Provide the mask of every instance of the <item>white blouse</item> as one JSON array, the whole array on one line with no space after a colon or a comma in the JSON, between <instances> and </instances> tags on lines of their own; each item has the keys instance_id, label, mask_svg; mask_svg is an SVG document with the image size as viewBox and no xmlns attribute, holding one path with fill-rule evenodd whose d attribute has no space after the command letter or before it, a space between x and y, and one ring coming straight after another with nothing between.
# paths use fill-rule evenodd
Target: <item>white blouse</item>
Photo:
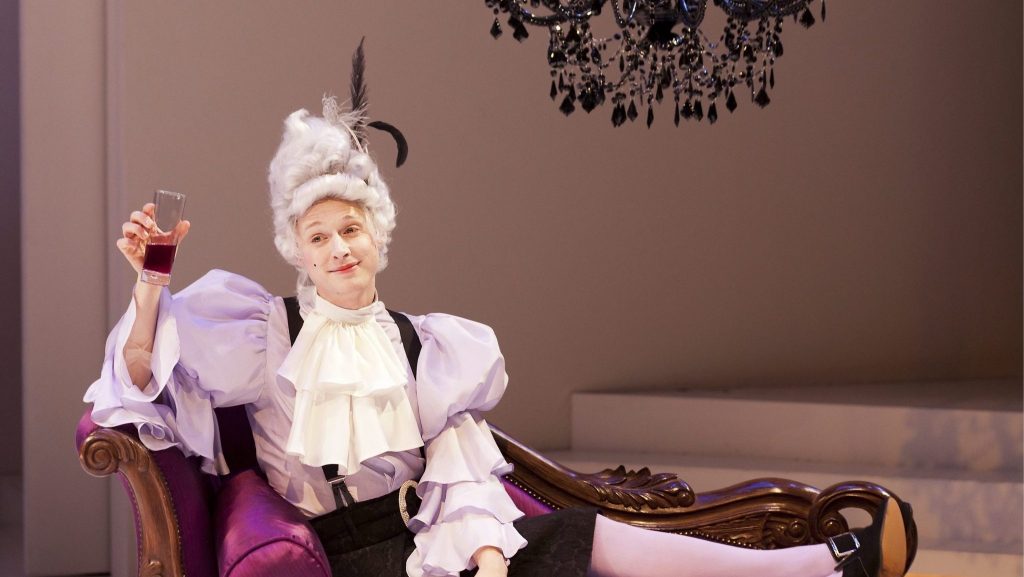
<instances>
[{"instance_id":1,"label":"white blouse","mask_svg":"<svg viewBox=\"0 0 1024 577\"><path fill-rule=\"evenodd\" d=\"M338 307L316 295L314 309L307 314L301 330L277 374L294 385L295 397L289 436L286 446L287 453L298 457L303 464L318 466L337 464L339 474L347 476L358 472L363 461L387 453L407 451L424 446L418 423L407 393L408 361L402 362L389 337L376 320L377 315L388 313L380 300L358 310Z\"/></svg>"},{"instance_id":2,"label":"white blouse","mask_svg":"<svg viewBox=\"0 0 1024 577\"><path fill-rule=\"evenodd\" d=\"M319 465L303 464L302 451L288 450L297 398L304 404L284 364L292 350L284 302L250 279L215 269L174 296L165 289L161 296L151 365L152 381L142 390L132 384L122 352L135 318L134 302L109 335L101 376L87 391L83 400L93 403L92 420L105 427L134 423L144 444L154 451L176 446L188 456L200 456L204 472L227 473L213 408L245 404L255 441L258 459L272 487L310 518L335 509L333 496ZM376 454L351 465L346 482L355 500L368 500L397 490L405 480L418 479L417 493L424 502L408 526L415 534L416 551L408 558L407 571L411 577L457 575L461 570L476 567L471 555L482 546L495 546L509 559L527 543L510 523L521 516L497 478L510 470L480 413L496 406L507 384L503 358L492 330L484 325L446 314L408 315L422 342L416 379L407 361L397 325L379 301L365 309L386 335L406 372L405 392L425 448L425 463L418 447Z\"/></svg>"}]
</instances>

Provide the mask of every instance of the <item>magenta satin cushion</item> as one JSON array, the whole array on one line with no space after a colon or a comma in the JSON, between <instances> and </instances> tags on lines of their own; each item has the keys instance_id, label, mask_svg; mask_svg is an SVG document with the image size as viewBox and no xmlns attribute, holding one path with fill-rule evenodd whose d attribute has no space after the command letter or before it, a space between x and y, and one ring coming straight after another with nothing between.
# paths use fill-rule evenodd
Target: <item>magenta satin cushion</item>
<instances>
[{"instance_id":1,"label":"magenta satin cushion","mask_svg":"<svg viewBox=\"0 0 1024 577\"><path fill-rule=\"evenodd\" d=\"M182 560L186 575L190 577L212 577L216 575L215 555L210 513L213 501L213 494L208 477L200 472L196 460L187 458L176 448L152 452L153 458L163 475L172 498L180 529Z\"/></svg>"},{"instance_id":2,"label":"magenta satin cushion","mask_svg":"<svg viewBox=\"0 0 1024 577\"><path fill-rule=\"evenodd\" d=\"M515 505L524 513L527 518L534 517L552 512L552 509L513 484L503 477L501 480L504 487Z\"/></svg>"},{"instance_id":3,"label":"magenta satin cushion","mask_svg":"<svg viewBox=\"0 0 1024 577\"><path fill-rule=\"evenodd\" d=\"M218 497L214 516L215 534L218 545L218 564L221 577L233 577L276 576L281 577L330 577L330 570L322 547L314 531L300 511L277 494L257 472L248 470L233 477L225 483Z\"/></svg>"},{"instance_id":4,"label":"magenta satin cushion","mask_svg":"<svg viewBox=\"0 0 1024 577\"><path fill-rule=\"evenodd\" d=\"M76 450L80 452L81 447L86 437L100 427L91 420L91 407L82 414L76 429Z\"/></svg>"}]
</instances>

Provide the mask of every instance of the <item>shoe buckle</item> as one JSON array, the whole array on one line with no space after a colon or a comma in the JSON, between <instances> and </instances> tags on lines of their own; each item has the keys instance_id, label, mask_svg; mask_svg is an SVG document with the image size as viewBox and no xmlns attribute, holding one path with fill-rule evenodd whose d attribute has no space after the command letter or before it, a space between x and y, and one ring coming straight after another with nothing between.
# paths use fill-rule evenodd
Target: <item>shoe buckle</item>
<instances>
[{"instance_id":1,"label":"shoe buckle","mask_svg":"<svg viewBox=\"0 0 1024 577\"><path fill-rule=\"evenodd\" d=\"M852 554L860 548L860 543L855 534L848 532L828 538L831 555L837 561L836 570L842 568L847 562Z\"/></svg>"}]
</instances>

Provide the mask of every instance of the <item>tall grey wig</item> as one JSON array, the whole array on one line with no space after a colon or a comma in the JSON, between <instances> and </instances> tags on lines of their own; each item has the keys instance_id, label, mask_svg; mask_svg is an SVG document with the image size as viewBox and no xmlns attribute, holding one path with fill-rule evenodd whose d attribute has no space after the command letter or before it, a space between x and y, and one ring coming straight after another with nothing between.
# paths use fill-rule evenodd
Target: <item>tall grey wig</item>
<instances>
[{"instance_id":1,"label":"tall grey wig","mask_svg":"<svg viewBox=\"0 0 1024 577\"><path fill-rule=\"evenodd\" d=\"M293 112L285 120L282 141L270 164L268 176L270 201L273 212L276 247L284 259L298 269L297 292L303 314L312 308L316 289L302 267L295 224L316 202L330 198L353 202L362 208L380 254L380 269L386 268L388 247L395 224L395 208L388 189L366 147L366 128L372 127L389 132L398 144L398 167L403 163L407 155L407 145L401 133L391 125L379 121L369 122L367 116L366 88L364 80L365 61L361 42L353 58L350 108L343 111L335 96L324 96L322 117L312 116L305 108Z\"/></svg>"}]
</instances>

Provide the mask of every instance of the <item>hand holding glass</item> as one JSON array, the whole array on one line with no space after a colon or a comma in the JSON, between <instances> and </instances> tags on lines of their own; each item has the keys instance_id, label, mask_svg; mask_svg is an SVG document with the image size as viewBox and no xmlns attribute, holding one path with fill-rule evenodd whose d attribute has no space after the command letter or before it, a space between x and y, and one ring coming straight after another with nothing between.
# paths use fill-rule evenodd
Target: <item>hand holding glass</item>
<instances>
[{"instance_id":1,"label":"hand holding glass","mask_svg":"<svg viewBox=\"0 0 1024 577\"><path fill-rule=\"evenodd\" d=\"M180 235L179 223L181 222L186 198L184 194L168 191L159 190L154 193L155 219L156 227L149 237L146 247L140 279L147 283L164 286L168 285Z\"/></svg>"}]
</instances>

